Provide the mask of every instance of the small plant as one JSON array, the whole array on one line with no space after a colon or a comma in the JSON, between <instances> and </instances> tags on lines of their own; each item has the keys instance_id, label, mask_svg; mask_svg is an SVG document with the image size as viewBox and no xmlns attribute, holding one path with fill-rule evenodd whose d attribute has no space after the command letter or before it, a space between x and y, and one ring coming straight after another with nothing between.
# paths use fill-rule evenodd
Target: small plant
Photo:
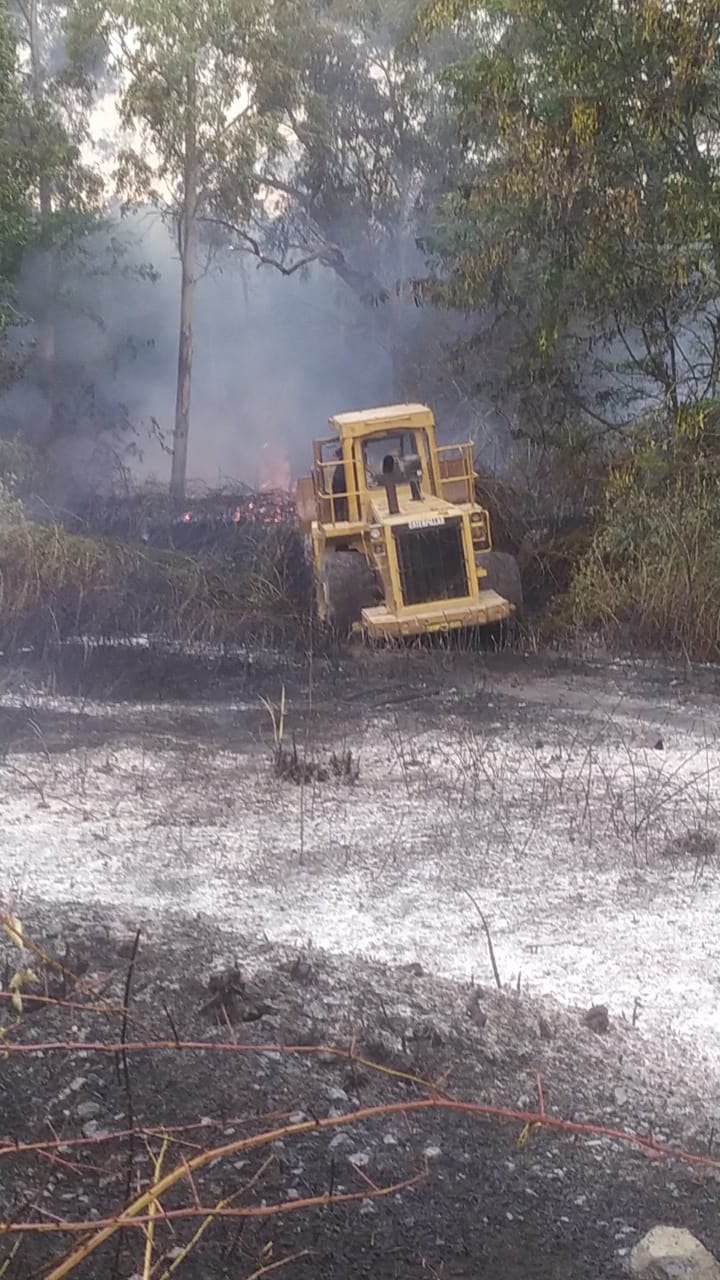
<instances>
[{"instance_id":1,"label":"small plant","mask_svg":"<svg viewBox=\"0 0 720 1280\"><path fill-rule=\"evenodd\" d=\"M284 781L291 781L299 785L303 785L313 782L327 782L329 775L328 769L317 762L300 757L294 736L290 750L282 746L275 752L275 772L277 777Z\"/></svg>"},{"instance_id":2,"label":"small plant","mask_svg":"<svg viewBox=\"0 0 720 1280\"><path fill-rule=\"evenodd\" d=\"M283 685L279 705L275 706L267 697L260 700L271 721L273 736L273 766L276 777L283 781L290 781L300 786L315 782L326 783L331 776L339 781L352 785L359 779L359 763L350 749L331 753L328 766L299 753L295 736L290 747L285 745L286 693Z\"/></svg>"},{"instance_id":3,"label":"small plant","mask_svg":"<svg viewBox=\"0 0 720 1280\"><path fill-rule=\"evenodd\" d=\"M347 748L338 753L333 752L330 758L330 767L332 775L337 779L349 785L353 785L358 781L360 770L359 760L354 755L351 749Z\"/></svg>"},{"instance_id":4,"label":"small plant","mask_svg":"<svg viewBox=\"0 0 720 1280\"><path fill-rule=\"evenodd\" d=\"M38 976L29 965L29 953L26 946L22 923L15 915L9 915L4 920L2 926L3 932L20 954L21 958L15 971L9 978L7 986L12 998L11 1003L17 1014L23 1014L23 992L25 988L39 982Z\"/></svg>"},{"instance_id":5,"label":"small plant","mask_svg":"<svg viewBox=\"0 0 720 1280\"><path fill-rule=\"evenodd\" d=\"M693 863L693 882L696 883L703 878L706 870L716 861L718 850L718 839L715 833L702 827L694 827L668 840L662 851L665 857L675 862L687 861Z\"/></svg>"},{"instance_id":6,"label":"small plant","mask_svg":"<svg viewBox=\"0 0 720 1280\"><path fill-rule=\"evenodd\" d=\"M268 713L272 725L274 746L276 755L282 750L285 730L286 696L284 684L281 691L280 703L277 709L269 699L261 697L260 701Z\"/></svg>"}]
</instances>

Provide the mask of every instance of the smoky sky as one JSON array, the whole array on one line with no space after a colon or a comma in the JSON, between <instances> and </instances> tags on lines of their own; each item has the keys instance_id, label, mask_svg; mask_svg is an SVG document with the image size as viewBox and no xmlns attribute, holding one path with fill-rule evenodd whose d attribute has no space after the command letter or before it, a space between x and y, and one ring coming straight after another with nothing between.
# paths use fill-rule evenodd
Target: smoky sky
<instances>
[{"instance_id":1,"label":"smoky sky","mask_svg":"<svg viewBox=\"0 0 720 1280\"><path fill-rule=\"evenodd\" d=\"M308 278L286 277L237 252L215 262L197 284L195 312L191 428L188 475L210 483L224 476L254 482L260 450L266 441L284 447L294 474L308 468L311 438L326 433L328 417L333 413L393 399L394 390L391 358L372 329L366 311L329 271L316 267ZM145 311L142 324L154 336L154 346L136 358L130 406L135 414L153 415L166 429L171 428L175 396L179 272L166 231L155 224L151 257L162 262L162 279L144 290Z\"/></svg>"},{"instance_id":2,"label":"smoky sky","mask_svg":"<svg viewBox=\"0 0 720 1280\"><path fill-rule=\"evenodd\" d=\"M375 311L362 304L330 270L314 266L309 275L285 277L242 253L226 252L199 273L195 298L191 425L188 476L210 485L221 479L255 483L262 446L267 442L284 448L294 476L309 469L311 439L326 433L330 414L394 401L398 393L393 361ZM179 264L171 233L155 213L141 213L106 227L86 246L84 254L56 263L55 375L51 389L43 384L33 346L40 330L32 322L17 330L16 341L30 356L25 376L0 399L0 432L37 441L53 434L53 450L78 483L102 481L98 471L121 458L137 479L168 480L169 459L149 425L154 419L167 443L171 442L176 390L179 301ZM20 304L29 316L42 314L44 279L36 261L29 260L20 283Z\"/></svg>"}]
</instances>

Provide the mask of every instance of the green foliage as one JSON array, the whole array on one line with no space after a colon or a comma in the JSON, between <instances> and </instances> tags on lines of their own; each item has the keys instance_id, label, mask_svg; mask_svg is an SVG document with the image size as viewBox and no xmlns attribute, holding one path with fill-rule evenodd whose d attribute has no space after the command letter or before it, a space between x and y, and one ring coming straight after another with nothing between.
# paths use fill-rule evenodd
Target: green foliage
<instances>
[{"instance_id":1,"label":"green foliage","mask_svg":"<svg viewBox=\"0 0 720 1280\"><path fill-rule=\"evenodd\" d=\"M593 410L606 408L609 420L631 416L652 396L675 415L680 404L712 394L719 377L717 296L720 285L720 57L718 0L687 0L673 5L657 0L600 0L590 5L571 0L506 0L489 6L441 3L428 9L426 25L460 17L474 30L470 54L447 73L465 146L464 163L438 221L434 245L444 267L433 294L449 305L470 308L489 306L515 315L522 336L527 379L548 383L596 383Z\"/></svg>"},{"instance_id":2,"label":"green foliage","mask_svg":"<svg viewBox=\"0 0 720 1280\"><path fill-rule=\"evenodd\" d=\"M264 112L255 72L257 48L264 37L270 6L266 0L84 0L74 6L68 21L68 43L74 67L89 68L99 60L118 85L121 122L136 140L121 153L116 177L120 193L130 204L154 203L177 217L189 193L193 200L193 216L247 212L254 195L254 167L259 155L274 154L281 144L274 115ZM188 162L198 161L190 193Z\"/></svg>"},{"instance_id":3,"label":"green foliage","mask_svg":"<svg viewBox=\"0 0 720 1280\"><path fill-rule=\"evenodd\" d=\"M590 550L576 572L571 595L575 621L614 640L682 652L693 660L717 660L720 650L720 453L716 444L717 407L699 413L692 434L707 435L706 446L688 450L684 427L671 445L649 438L638 445L630 459L610 476L602 520Z\"/></svg>"},{"instance_id":4,"label":"green foliage","mask_svg":"<svg viewBox=\"0 0 720 1280\"><path fill-rule=\"evenodd\" d=\"M24 250L31 236L31 222L29 200L32 178L32 162L23 147L20 127L22 105L17 68L15 35L6 4L0 0L0 344L7 326L15 317L13 282Z\"/></svg>"},{"instance_id":5,"label":"green foliage","mask_svg":"<svg viewBox=\"0 0 720 1280\"><path fill-rule=\"evenodd\" d=\"M52 249L66 254L96 222L96 211L102 185L98 177L81 163L80 148L84 133L75 90L59 76L51 77L44 74L43 59L58 38L57 19L62 7L53 0L34 0L27 6L0 0L0 388L23 372L23 359L16 353L10 359L3 350L8 327L28 319L18 311L14 286L24 257L29 249ZM21 62L17 54L21 44L26 55Z\"/></svg>"},{"instance_id":6,"label":"green foliage","mask_svg":"<svg viewBox=\"0 0 720 1280\"><path fill-rule=\"evenodd\" d=\"M362 3L357 0L332 0L322 7L313 0L292 0L285 13L276 5L275 47L262 80L292 139L289 175L281 185L289 197L285 220L275 220L275 235L287 234L282 249L290 242L311 248L323 245L340 247L369 285L373 273L395 284L403 241L411 234L418 206L434 191L445 172L451 147L440 102L443 97L435 73L439 60L439 51L428 45L409 47L401 39L414 6L403 0ZM292 23L290 10L302 18Z\"/></svg>"}]
</instances>

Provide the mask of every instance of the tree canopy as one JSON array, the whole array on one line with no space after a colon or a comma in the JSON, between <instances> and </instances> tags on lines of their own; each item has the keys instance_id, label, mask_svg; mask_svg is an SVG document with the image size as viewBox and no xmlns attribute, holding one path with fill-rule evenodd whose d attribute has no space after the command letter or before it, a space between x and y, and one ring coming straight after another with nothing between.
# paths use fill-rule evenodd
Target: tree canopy
<instances>
[{"instance_id":1,"label":"tree canopy","mask_svg":"<svg viewBox=\"0 0 720 1280\"><path fill-rule=\"evenodd\" d=\"M463 164L444 199L433 245L445 269L435 286L444 302L466 308L491 307L514 315L525 340L528 376L572 388L599 417L628 418L651 400L675 412L682 402L714 395L718 379L720 211L717 198L720 176L720 6L716 0L592 0L496 0L489 5L439 3L424 14L426 28L452 19L473 32L469 55L445 71L463 144Z\"/></svg>"},{"instance_id":2,"label":"tree canopy","mask_svg":"<svg viewBox=\"0 0 720 1280\"><path fill-rule=\"evenodd\" d=\"M0 3L0 341L8 324L15 317L13 283L24 251L32 234L30 198L33 180L32 158L23 146L22 103L18 78L16 39L11 19L6 5Z\"/></svg>"},{"instance_id":3,"label":"tree canopy","mask_svg":"<svg viewBox=\"0 0 720 1280\"><path fill-rule=\"evenodd\" d=\"M453 384L470 420L489 402L519 431L612 433L653 411L670 423L689 405L714 401L720 372L720 39L720 0L432 0L418 12L417 0L168 0L10 0L2 16L0 267L5 307L12 306L9 283L30 244L59 246L62 227L76 229L115 194L129 210L153 204L173 227L181 263L174 471L177 493L182 489L190 416L194 294L213 260L227 270L248 254L261 268L287 275L324 271L347 287L349 301L376 304L373 325L397 352L398 395L410 393L401 373L403 361L429 398ZM117 108L113 184L88 144L92 106L110 92ZM425 326L408 324L403 308L425 303ZM58 267L44 292L57 294ZM449 352L447 336L464 338Z\"/></svg>"}]
</instances>

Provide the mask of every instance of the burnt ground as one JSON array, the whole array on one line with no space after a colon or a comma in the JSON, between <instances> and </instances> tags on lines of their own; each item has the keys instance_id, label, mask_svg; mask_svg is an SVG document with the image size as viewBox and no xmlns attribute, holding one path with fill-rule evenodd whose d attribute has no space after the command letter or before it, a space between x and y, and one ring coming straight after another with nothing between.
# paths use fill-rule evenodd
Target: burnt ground
<instances>
[{"instance_id":1,"label":"burnt ground","mask_svg":"<svg viewBox=\"0 0 720 1280\"><path fill-rule=\"evenodd\" d=\"M415 1277L583 1280L622 1276L629 1247L658 1220L687 1226L718 1252L716 1175L603 1139L540 1129L521 1145L522 1124L448 1110L398 1112L327 1130L321 1123L367 1107L428 1098L427 1080L455 1099L535 1112L539 1073L548 1112L712 1152L720 1102L715 1008L700 979L715 991L715 861L668 867L662 843L702 815L710 829L717 717L715 672L423 652L402 657L359 655L297 666L272 656L210 668L153 654L67 661L49 684L35 669L8 675L0 715L5 752L1 814L6 902L21 917L27 937L81 978L78 983L4 939L6 1058L0 1062L1 1220L19 1223L103 1222L146 1186L166 1129L165 1171L205 1149L290 1121L313 1126L252 1152L231 1152L165 1198L165 1208L215 1205L227 1195L239 1206L294 1205L309 1197L363 1193L353 1202L214 1223L186 1258L180 1254L199 1222L181 1219L156 1226L152 1275L244 1278L289 1258L283 1273L295 1277ZM351 788L332 778L318 788L318 819L308 810L303 844L297 845L297 785L274 777L266 697L277 706L284 686L289 705L287 733L316 761L355 747L361 772ZM49 1276L70 1245L63 1233L0 1239L8 1277ZM146 1239L127 1229L77 1268L78 1277L144 1276ZM488 914L505 990L494 990L484 937L473 910L448 915L450 890L469 888ZM511 876L527 817L509 774L537 798L535 757L542 755L542 799L518 883ZM648 948L617 957L608 906L633 893L627 910ZM18 1017L6 994L19 963L38 972L24 987L72 1007L27 1003ZM589 905L570 876L565 894L560 866L577 858L583 886L612 880L612 895ZM168 1049L99 1054L83 1044L168 1041ZM340 858L326 832L338 818L361 832ZM283 1045L324 1046L370 1060L383 1071L330 1054L277 1052ZM610 1007L609 1030L591 1030L582 1012L601 997ZM214 978L237 968L236 991L208 1008ZM412 801L413 818L397 838L395 791ZM543 947L570 947L567 967L543 968ZM629 984L606 994L597 970L611 965ZM493 830L492 844L466 845L482 818ZM620 796L635 805L633 829L616 821ZM214 1052L212 1046L235 1041L263 1052ZM379 1200L371 1190L408 1181L421 1180ZM437 879L435 859L453 866L453 878ZM588 928L581 952L563 940ZM47 1046L31 1056L12 1053L21 1044ZM559 879L550 896L539 901L551 871ZM51 1144L40 1153L16 1150L26 1142ZM512 909L522 880L532 892Z\"/></svg>"},{"instance_id":2,"label":"burnt ground","mask_svg":"<svg viewBox=\"0 0 720 1280\"><path fill-rule=\"evenodd\" d=\"M248 1276L268 1261L308 1251L286 1268L292 1276L498 1276L561 1280L621 1276L626 1248L658 1220L683 1223L717 1248L716 1183L676 1163L661 1162L596 1138L578 1139L540 1130L519 1148L522 1125L444 1111L389 1116L277 1141L255 1153L235 1153L195 1176L195 1191L205 1206L256 1182L237 1203L270 1204L368 1189L363 1175L382 1188L422 1174L420 1182L385 1199L285 1213L269 1220L216 1223L181 1269L187 1277ZM693 1150L706 1150L711 1128L702 1099L680 1094L681 1080L655 1070L633 1031L619 1023L604 1034L588 1029L579 1014L504 992L451 984L415 972L254 945L197 920L180 922L172 932L149 926L134 967L127 1039L336 1046L402 1073L439 1081L454 1098L536 1111L539 1071L549 1113L677 1140L683 1129ZM14 1140L35 1142L57 1134L64 1165L4 1150L4 1218L42 1221L103 1219L116 1213L126 1197L129 1160L134 1191L147 1184L147 1141L111 1136L132 1126L158 1151L163 1127L203 1124L171 1135L166 1168L208 1147L271 1128L270 1114L283 1111L293 1124L429 1096L425 1087L326 1055L220 1054L198 1049L127 1053L127 1077L118 1060L80 1048L6 1060L0 1078L3 1135ZM60 915L30 911L26 926L43 944L84 969L83 990L64 995L82 1004L97 989L109 1005L123 1004L134 921L68 907ZM44 1008L24 1015L13 1042L119 1041L121 1017ZM115 1241L78 1269L79 1276L141 1275L142 1239L129 1233L118 1259ZM46 1274L62 1252L58 1237L26 1237L9 1274ZM209 975L220 973L238 966L247 993L234 1001L232 1028L221 1011L207 1009ZM158 1249L180 1249L193 1230L187 1222L158 1232ZM188 1189L166 1199L166 1208L193 1203Z\"/></svg>"}]
</instances>

